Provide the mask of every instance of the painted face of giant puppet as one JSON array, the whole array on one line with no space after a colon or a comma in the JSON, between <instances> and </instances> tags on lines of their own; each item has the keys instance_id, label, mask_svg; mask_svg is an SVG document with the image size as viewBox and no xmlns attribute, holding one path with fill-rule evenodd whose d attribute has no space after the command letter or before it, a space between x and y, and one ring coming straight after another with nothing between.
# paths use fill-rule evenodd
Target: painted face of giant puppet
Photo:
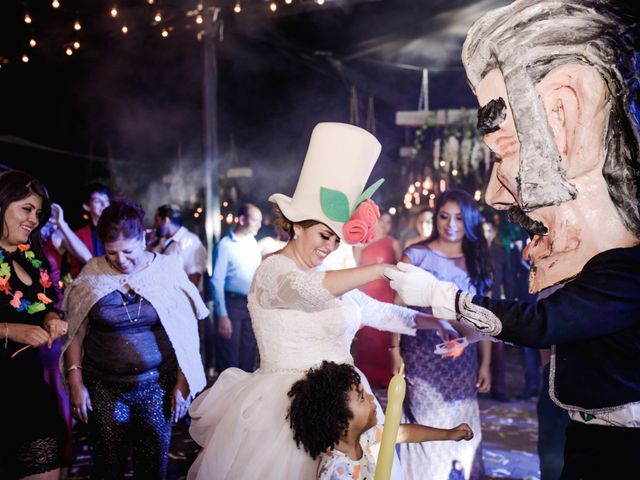
<instances>
[{"instance_id":1,"label":"painted face of giant puppet","mask_svg":"<svg viewBox=\"0 0 640 480\"><path fill-rule=\"evenodd\" d=\"M524 251L524 257L531 261L530 290L534 292L575 276L589 259L599 252L619 246L631 246L637 241L624 226L609 196L602 170L604 159L602 153L605 116L605 92L604 83L595 70L584 65L568 64L554 69L536 87L543 103L567 179L576 188L576 198L559 204L536 208L513 215L533 236L531 242ZM526 135L527 131L519 131L514 122L502 73L496 68L487 74L476 89L479 103L482 108L494 100L504 99L505 105L505 119L494 132L485 133L484 141L497 155L486 194L486 201L497 209L507 209L515 205L522 208L524 203L520 193L519 170L530 166L520 164L520 135Z\"/></svg>"},{"instance_id":2,"label":"painted face of giant puppet","mask_svg":"<svg viewBox=\"0 0 640 480\"><path fill-rule=\"evenodd\" d=\"M587 64L575 62L558 63L535 83L521 65L506 70L498 57L494 68L477 77L475 89L480 107L478 124L484 135L485 142L497 156L486 193L486 201L497 209L508 209L513 220L518 221L533 237L523 254L532 263L529 290L535 292L571 278L580 272L588 260L598 253L612 248L634 246L639 238L627 229L609 194L603 172L605 157L605 130L610 114L609 89L597 69ZM463 55L468 73L470 60Z\"/></svg>"}]
</instances>

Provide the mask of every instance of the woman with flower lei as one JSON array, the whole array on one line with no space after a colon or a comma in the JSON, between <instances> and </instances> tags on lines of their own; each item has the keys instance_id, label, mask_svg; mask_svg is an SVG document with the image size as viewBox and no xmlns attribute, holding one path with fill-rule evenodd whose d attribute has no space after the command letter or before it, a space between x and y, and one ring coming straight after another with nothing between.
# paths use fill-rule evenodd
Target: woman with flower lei
<instances>
[{"instance_id":1,"label":"woman with flower lei","mask_svg":"<svg viewBox=\"0 0 640 480\"><path fill-rule=\"evenodd\" d=\"M282 250L265 259L256 272L248 299L248 305L260 354L260 368L252 374L232 367L222 372L215 384L196 399L190 410L192 420L190 434L203 448L188 474L188 479L315 479L316 462L296 445L287 418L289 400L287 393L295 382L304 376L309 368L319 366L323 360L353 364L349 348L360 325L368 325L383 330L413 334L419 328L449 328L447 323L424 317L416 311L376 301L356 289L372 280L383 279L384 264L330 271L323 268L323 261L344 241L349 244L366 243L373 238L380 213L371 196L383 181L378 181L363 192L363 187L380 151L380 144L370 133L351 125L325 123L316 125L293 199L277 193L269 199L275 203L279 226L292 238ZM378 418L381 422L384 416L378 404ZM363 374L362 382L371 391Z\"/></svg>"},{"instance_id":2,"label":"woman with flower lei","mask_svg":"<svg viewBox=\"0 0 640 480\"><path fill-rule=\"evenodd\" d=\"M40 247L40 230L50 216L50 201L45 186L24 172L8 171L0 174L0 374L4 384L3 393L0 397L0 411L4 412L3 426L0 430L1 445L0 454L0 478L35 478L48 480L59 478L63 442L65 434L65 424L57 409L55 392L44 380L42 363L36 347L48 345L66 333L67 325L53 308L57 296L48 273L48 265Z\"/></svg>"}]
</instances>

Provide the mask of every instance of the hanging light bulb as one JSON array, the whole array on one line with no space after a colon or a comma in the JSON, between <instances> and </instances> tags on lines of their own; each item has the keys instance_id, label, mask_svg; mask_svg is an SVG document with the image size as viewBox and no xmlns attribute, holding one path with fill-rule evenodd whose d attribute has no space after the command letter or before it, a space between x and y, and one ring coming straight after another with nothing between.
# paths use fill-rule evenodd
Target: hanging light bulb
<instances>
[{"instance_id":1,"label":"hanging light bulb","mask_svg":"<svg viewBox=\"0 0 640 480\"><path fill-rule=\"evenodd\" d=\"M481 197L481 192L480 190L476 190L474 193L474 198L476 201L480 201Z\"/></svg>"},{"instance_id":2,"label":"hanging light bulb","mask_svg":"<svg viewBox=\"0 0 640 480\"><path fill-rule=\"evenodd\" d=\"M153 5L155 2L155 0L147 0L147 2L149 5Z\"/></svg>"},{"instance_id":3,"label":"hanging light bulb","mask_svg":"<svg viewBox=\"0 0 640 480\"><path fill-rule=\"evenodd\" d=\"M240 2L237 2L234 7L234 9L233 9L235 13L240 13L242 9L241 10L241 6Z\"/></svg>"},{"instance_id":4,"label":"hanging light bulb","mask_svg":"<svg viewBox=\"0 0 640 480\"><path fill-rule=\"evenodd\" d=\"M162 21L162 17L160 12L157 12L154 17L155 22L159 22L158 23Z\"/></svg>"},{"instance_id":5,"label":"hanging light bulb","mask_svg":"<svg viewBox=\"0 0 640 480\"><path fill-rule=\"evenodd\" d=\"M65 51L66 55L71 56L73 53L73 49L69 47L67 47Z\"/></svg>"},{"instance_id":6,"label":"hanging light bulb","mask_svg":"<svg viewBox=\"0 0 640 480\"><path fill-rule=\"evenodd\" d=\"M128 32L128 27L125 25L124 25L121 27L121 31L123 34L127 34Z\"/></svg>"},{"instance_id":7,"label":"hanging light bulb","mask_svg":"<svg viewBox=\"0 0 640 480\"><path fill-rule=\"evenodd\" d=\"M269 6L269 7L271 11L272 12L276 12L277 8L277 6L275 2L271 2Z\"/></svg>"},{"instance_id":8,"label":"hanging light bulb","mask_svg":"<svg viewBox=\"0 0 640 480\"><path fill-rule=\"evenodd\" d=\"M77 50L80 48L80 42L76 41L73 43L73 47L76 51Z\"/></svg>"},{"instance_id":9,"label":"hanging light bulb","mask_svg":"<svg viewBox=\"0 0 640 480\"><path fill-rule=\"evenodd\" d=\"M30 38L29 44L32 48L35 47L36 47L37 43L35 39L33 37L31 40Z\"/></svg>"},{"instance_id":10,"label":"hanging light bulb","mask_svg":"<svg viewBox=\"0 0 640 480\"><path fill-rule=\"evenodd\" d=\"M292 0L285 0L285 2L288 6L289 5L292 3Z\"/></svg>"},{"instance_id":11,"label":"hanging light bulb","mask_svg":"<svg viewBox=\"0 0 640 480\"><path fill-rule=\"evenodd\" d=\"M28 63L29 62L29 58L27 54L23 54L22 58L21 58L24 63Z\"/></svg>"},{"instance_id":12,"label":"hanging light bulb","mask_svg":"<svg viewBox=\"0 0 640 480\"><path fill-rule=\"evenodd\" d=\"M167 29L165 28L163 28L161 34L163 38L164 38L168 37L169 33Z\"/></svg>"},{"instance_id":13,"label":"hanging light bulb","mask_svg":"<svg viewBox=\"0 0 640 480\"><path fill-rule=\"evenodd\" d=\"M452 173L453 176L457 176L458 175L458 171L457 169L453 169L451 173Z\"/></svg>"},{"instance_id":14,"label":"hanging light bulb","mask_svg":"<svg viewBox=\"0 0 640 480\"><path fill-rule=\"evenodd\" d=\"M110 9L110 13L112 17L112 18L116 18L118 14L118 11L116 6L113 6L111 10Z\"/></svg>"},{"instance_id":15,"label":"hanging light bulb","mask_svg":"<svg viewBox=\"0 0 640 480\"><path fill-rule=\"evenodd\" d=\"M79 21L77 20L76 20L73 26L74 30L78 31L81 30L82 27Z\"/></svg>"},{"instance_id":16,"label":"hanging light bulb","mask_svg":"<svg viewBox=\"0 0 640 480\"><path fill-rule=\"evenodd\" d=\"M202 24L203 22L203 17L201 15L197 15L195 20L197 24Z\"/></svg>"},{"instance_id":17,"label":"hanging light bulb","mask_svg":"<svg viewBox=\"0 0 640 480\"><path fill-rule=\"evenodd\" d=\"M326 0L316 0L317 4L319 5L323 5L325 1Z\"/></svg>"},{"instance_id":18,"label":"hanging light bulb","mask_svg":"<svg viewBox=\"0 0 640 480\"><path fill-rule=\"evenodd\" d=\"M32 19L28 12L26 12L24 17L24 21L26 24L30 24L32 23Z\"/></svg>"},{"instance_id":19,"label":"hanging light bulb","mask_svg":"<svg viewBox=\"0 0 640 480\"><path fill-rule=\"evenodd\" d=\"M60 2L57 0L53 0L52 2L52 6L55 10L56 9L60 7Z\"/></svg>"}]
</instances>

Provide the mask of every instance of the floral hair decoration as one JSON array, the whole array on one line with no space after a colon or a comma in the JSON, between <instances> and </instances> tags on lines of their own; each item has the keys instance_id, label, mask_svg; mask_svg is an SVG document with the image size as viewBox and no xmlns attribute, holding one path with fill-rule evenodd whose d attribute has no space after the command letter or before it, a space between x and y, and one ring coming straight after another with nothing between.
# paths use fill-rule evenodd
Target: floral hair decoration
<instances>
[{"instance_id":1,"label":"floral hair decoration","mask_svg":"<svg viewBox=\"0 0 640 480\"><path fill-rule=\"evenodd\" d=\"M349 206L349 202L346 194L340 191L322 187L320 187L320 201L323 212L330 220L343 223L342 232L345 241L350 244L367 243L371 241L375 235L375 228L380 217L380 212L378 206L370 199L384 181L384 179L380 179L365 190L358 198L351 209Z\"/></svg>"}]
</instances>

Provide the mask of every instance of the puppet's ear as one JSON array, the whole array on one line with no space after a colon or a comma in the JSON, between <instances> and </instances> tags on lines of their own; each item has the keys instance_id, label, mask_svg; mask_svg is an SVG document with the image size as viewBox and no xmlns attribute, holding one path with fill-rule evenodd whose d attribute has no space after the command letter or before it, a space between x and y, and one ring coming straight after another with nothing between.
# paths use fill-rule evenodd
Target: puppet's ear
<instances>
[{"instance_id":1,"label":"puppet's ear","mask_svg":"<svg viewBox=\"0 0 640 480\"><path fill-rule=\"evenodd\" d=\"M599 168L599 155L589 154L589 151L597 152L602 151L602 144L605 118L606 92L605 83L595 68L580 64L566 64L551 71L537 86L546 111L548 123L553 133L557 147L562 159L562 165L570 181L595 168Z\"/></svg>"}]
</instances>

